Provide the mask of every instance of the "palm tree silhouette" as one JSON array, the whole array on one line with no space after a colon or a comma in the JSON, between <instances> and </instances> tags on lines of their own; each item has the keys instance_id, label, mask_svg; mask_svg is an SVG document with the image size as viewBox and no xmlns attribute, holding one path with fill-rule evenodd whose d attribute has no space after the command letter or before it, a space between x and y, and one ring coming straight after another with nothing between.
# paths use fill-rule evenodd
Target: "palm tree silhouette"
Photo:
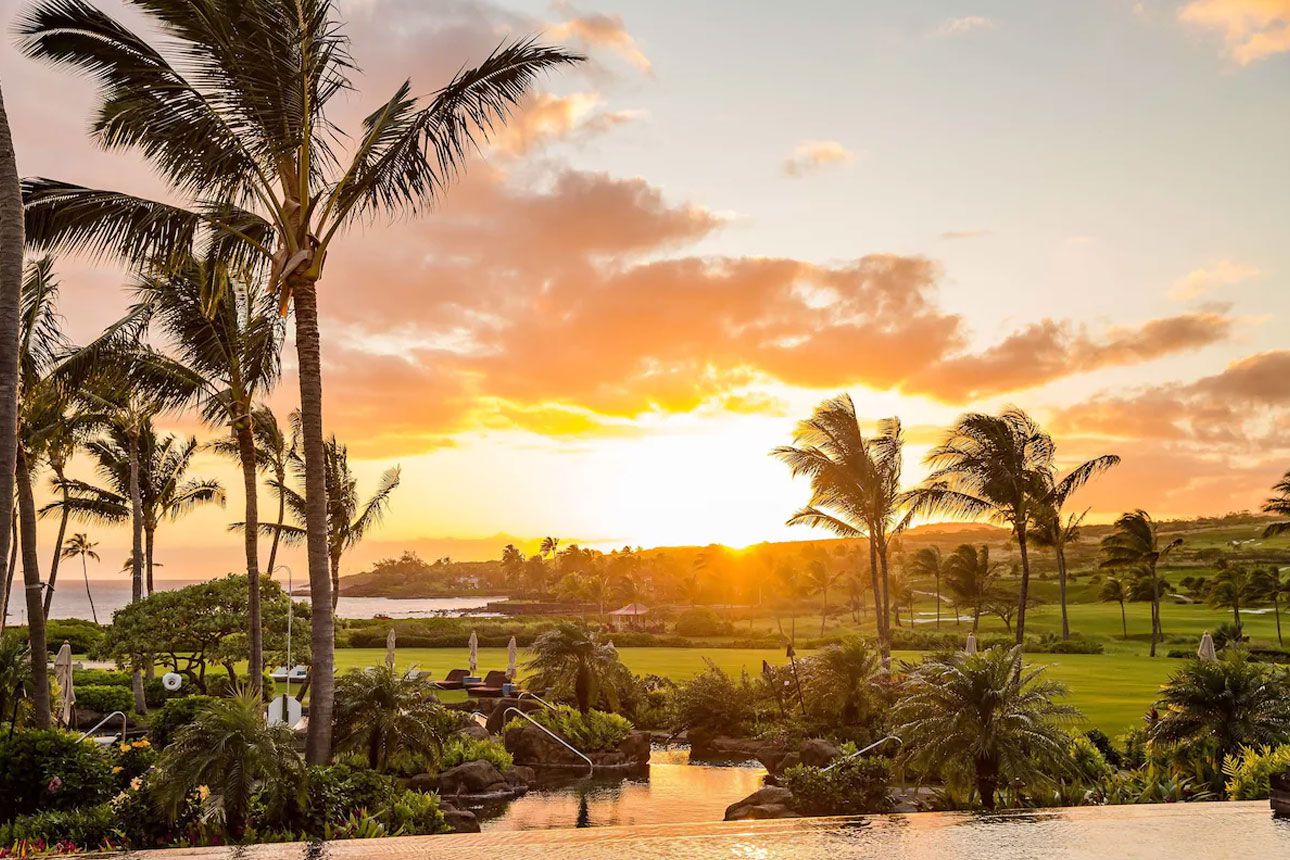
<instances>
[{"instance_id":1,"label":"palm tree silhouette","mask_svg":"<svg viewBox=\"0 0 1290 860\"><path fill-rule=\"evenodd\" d=\"M941 583L944 572L944 562L939 546L932 546L919 549L914 555L910 567L911 574L931 577L934 581L936 608L936 625L939 630L941 623Z\"/></svg>"},{"instance_id":2,"label":"palm tree silhouette","mask_svg":"<svg viewBox=\"0 0 1290 860\"><path fill-rule=\"evenodd\" d=\"M1161 637L1160 606L1161 583L1158 578L1157 567L1159 562L1184 542L1180 537L1162 544L1159 534L1159 526L1146 511L1140 509L1123 515L1115 522L1115 531L1101 540L1101 549L1104 557L1101 568L1135 570L1149 577L1150 589L1152 632L1151 637L1150 656L1156 656L1157 641Z\"/></svg>"},{"instance_id":3,"label":"palm tree silhouette","mask_svg":"<svg viewBox=\"0 0 1290 860\"><path fill-rule=\"evenodd\" d=\"M87 572L86 559L92 559L98 562L100 558L95 549L99 543L90 541L86 533L80 532L74 534L62 547L60 555L65 559L80 558L82 563L84 584L94 623L98 623Z\"/></svg>"},{"instance_id":4,"label":"palm tree silhouette","mask_svg":"<svg viewBox=\"0 0 1290 860\"><path fill-rule=\"evenodd\" d=\"M1127 620L1125 606L1126 602L1131 599L1130 591L1121 578L1108 576L1103 582L1100 588L1099 599L1104 602L1117 602L1120 606L1122 618L1122 637L1127 639Z\"/></svg>"}]
</instances>

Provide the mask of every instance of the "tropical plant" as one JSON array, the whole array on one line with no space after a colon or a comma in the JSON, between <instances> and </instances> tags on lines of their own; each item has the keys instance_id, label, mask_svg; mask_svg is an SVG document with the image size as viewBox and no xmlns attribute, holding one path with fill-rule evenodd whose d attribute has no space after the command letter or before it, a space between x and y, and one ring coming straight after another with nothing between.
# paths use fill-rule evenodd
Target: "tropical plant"
<instances>
[{"instance_id":1,"label":"tropical plant","mask_svg":"<svg viewBox=\"0 0 1290 860\"><path fill-rule=\"evenodd\" d=\"M1157 642L1161 638L1160 607L1160 583L1157 570L1159 562L1183 543L1181 537L1162 543L1159 534L1159 526L1146 511L1140 509L1123 515L1115 522L1115 531L1102 539L1101 546L1103 557L1101 568L1128 570L1141 574L1149 581L1152 627L1150 656L1156 656Z\"/></svg>"},{"instance_id":2,"label":"tropical plant","mask_svg":"<svg viewBox=\"0 0 1290 860\"><path fill-rule=\"evenodd\" d=\"M1286 743L1290 738L1290 699L1285 680L1272 668L1252 661L1238 650L1228 648L1221 659L1214 661L1193 660L1173 675L1162 688L1155 708L1159 715L1148 727L1148 736L1160 745L1207 755L1214 790L1221 789L1221 767L1227 757L1236 754L1240 747Z\"/></svg>"},{"instance_id":3,"label":"tropical plant","mask_svg":"<svg viewBox=\"0 0 1290 860\"><path fill-rule=\"evenodd\" d=\"M1290 471L1287 471L1273 487L1274 495L1267 499L1262 507L1262 511L1285 517L1290 517ZM1267 539L1281 534L1290 529L1290 519L1271 523L1263 530L1263 538Z\"/></svg>"},{"instance_id":4,"label":"tropical plant","mask_svg":"<svg viewBox=\"0 0 1290 860\"><path fill-rule=\"evenodd\" d=\"M982 517L1007 525L1018 543L1021 566L1021 577L1016 618L1016 642L1024 642L1026 607L1029 601L1030 562L1028 548L1028 529L1035 514L1043 510L1054 481L1054 446L1052 440L1026 412L1010 407L998 416L970 413L959 418L942 443L926 456L933 470L914 494L916 511L970 518Z\"/></svg>"},{"instance_id":5,"label":"tropical plant","mask_svg":"<svg viewBox=\"0 0 1290 860\"><path fill-rule=\"evenodd\" d=\"M1116 602L1120 606L1122 621L1122 637L1128 639L1125 604L1130 598L1130 593L1121 577L1108 576L1103 582L1099 591L1099 600L1105 602Z\"/></svg>"},{"instance_id":6,"label":"tropical plant","mask_svg":"<svg viewBox=\"0 0 1290 860\"><path fill-rule=\"evenodd\" d=\"M270 809L279 809L294 799L299 799L304 787L305 766L295 750L293 732L283 724L266 725L260 698L246 690L233 697L213 700L180 730L158 758L151 787L163 810L173 819L193 791L204 785L210 790L205 802L205 816L222 821L230 840L239 841L245 834L253 800L257 800Z\"/></svg>"},{"instance_id":7,"label":"tropical plant","mask_svg":"<svg viewBox=\"0 0 1290 860\"><path fill-rule=\"evenodd\" d=\"M113 786L109 760L92 740L82 738L78 733L46 728L29 728L0 733L0 806L6 815L31 813L43 810L63 810L102 802L110 796Z\"/></svg>"},{"instance_id":8,"label":"tropical plant","mask_svg":"<svg viewBox=\"0 0 1290 860\"><path fill-rule=\"evenodd\" d=\"M886 758L865 756L841 760L829 770L800 764L788 768L782 776L783 785L792 793L792 804L795 811L808 816L856 815L885 811L888 805L891 782L891 762Z\"/></svg>"},{"instance_id":9,"label":"tropical plant","mask_svg":"<svg viewBox=\"0 0 1290 860\"><path fill-rule=\"evenodd\" d=\"M674 729L688 731L692 736L695 731L714 733L735 733L748 726L756 719L758 691L745 672L736 680L705 657L705 670L677 685L672 705Z\"/></svg>"},{"instance_id":10,"label":"tropical plant","mask_svg":"<svg viewBox=\"0 0 1290 860\"><path fill-rule=\"evenodd\" d=\"M942 579L946 573L946 564L939 546L932 546L919 549L914 555L909 567L910 571L913 575L929 577L934 581L936 609L936 625L938 629L941 625L941 610L942 596L941 591Z\"/></svg>"},{"instance_id":11,"label":"tropical plant","mask_svg":"<svg viewBox=\"0 0 1290 860\"><path fill-rule=\"evenodd\" d=\"M585 752L606 752L616 750L632 731L632 724L621 715L594 710L583 711L565 706L559 706L554 709L540 710L531 715L537 722L568 741L577 748ZM517 717L507 726L525 726Z\"/></svg>"},{"instance_id":12,"label":"tropical plant","mask_svg":"<svg viewBox=\"0 0 1290 860\"><path fill-rule=\"evenodd\" d=\"M1231 564L1222 559L1214 575L1208 582L1205 595L1207 603L1213 608L1232 609L1234 624L1238 632L1242 629L1241 610L1243 606L1247 608L1260 602L1267 596L1268 588L1260 572L1241 564Z\"/></svg>"},{"instance_id":13,"label":"tropical plant","mask_svg":"<svg viewBox=\"0 0 1290 860\"><path fill-rule=\"evenodd\" d=\"M865 639L852 634L843 638L840 643L827 646L813 659L812 668L822 694L837 704L832 709L842 725L849 726L867 722L880 710L881 700L876 682L884 675L880 654L876 654Z\"/></svg>"},{"instance_id":14,"label":"tropical plant","mask_svg":"<svg viewBox=\"0 0 1290 860\"><path fill-rule=\"evenodd\" d=\"M23 722L23 715L20 710L21 703L25 696L31 677L29 646L27 638L12 632L8 634L0 634L0 721L16 726Z\"/></svg>"},{"instance_id":15,"label":"tropical plant","mask_svg":"<svg viewBox=\"0 0 1290 860\"><path fill-rule=\"evenodd\" d=\"M948 587L959 605L971 607L973 613L972 634L978 632L980 616L997 593L996 583L1002 564L990 562L989 546L983 544L978 548L968 544L962 544L945 560L945 569Z\"/></svg>"},{"instance_id":16,"label":"tropical plant","mask_svg":"<svg viewBox=\"0 0 1290 860\"><path fill-rule=\"evenodd\" d=\"M551 688L571 694L580 712L587 713L603 694L612 710L618 709L619 689L625 670L614 647L585 625L565 621L538 635L531 646L531 657L526 665L527 680L537 688Z\"/></svg>"},{"instance_id":17,"label":"tropical plant","mask_svg":"<svg viewBox=\"0 0 1290 860\"><path fill-rule=\"evenodd\" d=\"M810 503L790 517L787 523L822 527L842 537L866 537L869 546L871 583L875 598L879 643L885 661L890 660L890 635L889 552L890 540L907 526L911 515L905 512L908 497L901 489L903 439L899 420L894 418L879 422L877 435L866 437L849 395L841 395L821 403L810 418L800 423L794 433L794 445L777 447L771 454L788 465L794 477L806 476L811 484Z\"/></svg>"},{"instance_id":18,"label":"tropical plant","mask_svg":"<svg viewBox=\"0 0 1290 860\"><path fill-rule=\"evenodd\" d=\"M1267 799L1271 792L1271 775L1290 771L1290 745L1243 747L1237 753L1227 756L1223 762L1222 772L1226 779L1225 792L1229 799L1238 801Z\"/></svg>"},{"instance_id":19,"label":"tropical plant","mask_svg":"<svg viewBox=\"0 0 1290 860\"><path fill-rule=\"evenodd\" d=\"M77 408L76 399L71 398L63 420L49 431L44 447L45 460L52 474L52 483L55 490L59 490L66 478L66 467L90 431L97 423L97 417ZM65 509L61 512L53 548L44 600L44 616L48 618L55 592L61 560L65 557L63 553L65 537L71 513ZM60 492L67 493L64 487Z\"/></svg>"},{"instance_id":20,"label":"tropical plant","mask_svg":"<svg viewBox=\"0 0 1290 860\"><path fill-rule=\"evenodd\" d=\"M904 763L945 777L949 783L974 785L983 809L994 809L999 788L1014 781L1029 783L1051 780L1055 770L1068 765L1068 736L1061 725L1080 717L1076 708L1054 701L1067 692L1060 683L1043 679L1044 667L1021 669L1021 646L1010 649L994 648L975 654L955 653L932 655L910 671L892 717L902 742L900 756Z\"/></svg>"},{"instance_id":21,"label":"tropical plant","mask_svg":"<svg viewBox=\"0 0 1290 860\"><path fill-rule=\"evenodd\" d=\"M367 757L368 766L385 772L394 756L436 757L440 751L450 723L433 693L433 687L427 679L398 673L384 666L349 671L339 678L336 687L333 735L336 751L361 753Z\"/></svg>"},{"instance_id":22,"label":"tropical plant","mask_svg":"<svg viewBox=\"0 0 1290 860\"><path fill-rule=\"evenodd\" d=\"M84 581L86 593L94 623L98 623L88 576L86 560L91 559L97 562L100 558L95 549L99 543L90 540L87 533L80 532L73 534L72 538L63 544L60 554L63 559L79 558L82 564Z\"/></svg>"},{"instance_id":23,"label":"tropical plant","mask_svg":"<svg viewBox=\"0 0 1290 860\"><path fill-rule=\"evenodd\" d=\"M1262 596L1272 603L1276 625L1278 644L1284 644L1282 631L1280 607L1282 597L1290 592L1290 580L1283 579L1280 568L1274 565L1267 568L1258 570L1255 574Z\"/></svg>"},{"instance_id":24,"label":"tropical plant","mask_svg":"<svg viewBox=\"0 0 1290 860\"><path fill-rule=\"evenodd\" d=\"M330 748L333 648L317 290L332 241L346 227L379 213L417 213L440 199L478 144L507 119L541 73L581 58L526 40L501 45L477 67L464 69L426 102L414 96L410 80L367 117L348 157L337 150L338 131L327 117L333 98L350 90L348 45L331 0L275 0L251 4L220 1L209 7L165 0L144 9L149 23L168 35L166 45L177 64L121 23L87 4L47 0L27 12L17 26L25 54L87 72L99 82L99 116L93 132L109 148L139 150L161 172L177 205L40 178L24 183L28 241L38 248L79 247L140 262L181 259L200 238L232 263L248 262L268 270L268 285L284 311L294 306L307 482L309 563L316 656L308 757L316 764L327 760Z\"/></svg>"}]
</instances>

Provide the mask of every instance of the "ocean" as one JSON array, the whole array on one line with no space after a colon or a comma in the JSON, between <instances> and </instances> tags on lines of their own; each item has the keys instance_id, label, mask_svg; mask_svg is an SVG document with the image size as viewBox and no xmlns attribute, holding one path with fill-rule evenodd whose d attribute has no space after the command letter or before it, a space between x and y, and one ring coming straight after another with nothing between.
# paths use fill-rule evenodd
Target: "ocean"
<instances>
[{"instance_id":1,"label":"ocean","mask_svg":"<svg viewBox=\"0 0 1290 860\"><path fill-rule=\"evenodd\" d=\"M340 597L337 607L337 616L353 619L365 619L383 615L392 618L414 618L438 616L485 615L479 611L489 602L505 598L498 595L439 598L421 598L399 599L372 597ZM50 613L52 618L91 618L90 602L86 595L85 582L80 577L60 577ZM109 623L113 612L130 604L131 585L128 580L91 580L90 588L97 617L101 623ZM26 609L21 582L15 581L10 595L8 623L25 624ZM157 580L157 590L177 589L192 584L200 580ZM308 600L297 595L296 600Z\"/></svg>"}]
</instances>

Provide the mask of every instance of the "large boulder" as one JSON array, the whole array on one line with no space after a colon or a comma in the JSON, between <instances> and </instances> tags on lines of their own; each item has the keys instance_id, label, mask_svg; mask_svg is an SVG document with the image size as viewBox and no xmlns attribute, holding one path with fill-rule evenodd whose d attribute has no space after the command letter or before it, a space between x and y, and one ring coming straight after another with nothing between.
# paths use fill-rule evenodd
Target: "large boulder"
<instances>
[{"instance_id":1,"label":"large boulder","mask_svg":"<svg viewBox=\"0 0 1290 860\"><path fill-rule=\"evenodd\" d=\"M840 755L840 750L830 742L820 739L809 739L802 742L798 750L801 764L813 767L821 768L827 765Z\"/></svg>"},{"instance_id":2,"label":"large boulder","mask_svg":"<svg viewBox=\"0 0 1290 860\"><path fill-rule=\"evenodd\" d=\"M791 808L793 797L792 793L783 787L768 786L727 807L724 818L731 821L780 818L791 818L800 817Z\"/></svg>"},{"instance_id":3,"label":"large boulder","mask_svg":"<svg viewBox=\"0 0 1290 860\"><path fill-rule=\"evenodd\" d=\"M480 740L486 740L492 736L486 727L477 723L472 721L461 728L457 730L456 734L465 738Z\"/></svg>"},{"instance_id":4,"label":"large boulder","mask_svg":"<svg viewBox=\"0 0 1290 860\"><path fill-rule=\"evenodd\" d=\"M505 746L518 764L532 767L571 768L585 768L587 762L538 727L530 724L508 726L504 735ZM633 731L614 750L586 753L597 768L633 769L648 766L650 754L650 738L648 733Z\"/></svg>"},{"instance_id":5,"label":"large boulder","mask_svg":"<svg viewBox=\"0 0 1290 860\"><path fill-rule=\"evenodd\" d=\"M481 760L467 762L440 772L437 779L437 787L442 796L468 795L485 795L511 792L512 787L504 775L490 762Z\"/></svg>"},{"instance_id":6,"label":"large boulder","mask_svg":"<svg viewBox=\"0 0 1290 860\"><path fill-rule=\"evenodd\" d=\"M444 805L441 810L446 824L454 833L480 833L480 826L477 817L473 812L450 805Z\"/></svg>"},{"instance_id":7,"label":"large boulder","mask_svg":"<svg viewBox=\"0 0 1290 860\"><path fill-rule=\"evenodd\" d=\"M541 704L532 699L521 699L505 697L494 700L495 704L489 713L486 726L487 731L494 736L502 733L507 723L516 717L513 713L509 713L510 708L517 708L525 713L531 713L542 708Z\"/></svg>"}]
</instances>

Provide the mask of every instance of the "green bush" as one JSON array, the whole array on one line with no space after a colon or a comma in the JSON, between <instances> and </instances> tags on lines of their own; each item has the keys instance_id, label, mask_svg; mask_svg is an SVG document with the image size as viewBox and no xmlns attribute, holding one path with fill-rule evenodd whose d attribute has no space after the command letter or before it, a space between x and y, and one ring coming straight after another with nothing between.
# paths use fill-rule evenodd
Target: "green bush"
<instances>
[{"instance_id":1,"label":"green bush","mask_svg":"<svg viewBox=\"0 0 1290 860\"><path fill-rule=\"evenodd\" d=\"M51 653L57 653L64 641L68 641L74 654L94 654L105 640L104 628L88 620L78 619L50 619L47 623L46 631L47 647Z\"/></svg>"},{"instance_id":2,"label":"green bush","mask_svg":"<svg viewBox=\"0 0 1290 860\"><path fill-rule=\"evenodd\" d=\"M481 760L490 762L500 771L505 771L513 767L513 758L500 741L492 739L479 739L456 736L451 738L445 743L440 761L441 768L446 769L471 761Z\"/></svg>"},{"instance_id":3,"label":"green bush","mask_svg":"<svg viewBox=\"0 0 1290 860\"><path fill-rule=\"evenodd\" d=\"M1056 634L1045 634L1038 642L1027 641L1023 647L1024 653L1077 654L1100 654L1104 652L1104 647L1103 643L1078 634L1073 635L1068 639L1063 640Z\"/></svg>"},{"instance_id":4,"label":"green bush","mask_svg":"<svg viewBox=\"0 0 1290 860\"><path fill-rule=\"evenodd\" d=\"M367 810L373 813L387 807L395 801L398 791L392 778L369 769L341 763L332 765L309 767L306 777L306 805L304 811L293 814L287 821L271 823L315 837L324 835L330 825L338 825L360 810Z\"/></svg>"},{"instance_id":5,"label":"green bush","mask_svg":"<svg viewBox=\"0 0 1290 860\"><path fill-rule=\"evenodd\" d=\"M676 633L683 636L715 636L730 635L733 631L733 625L723 619L712 609L705 607L693 607L680 613L675 623L674 628Z\"/></svg>"},{"instance_id":6,"label":"green bush","mask_svg":"<svg viewBox=\"0 0 1290 860\"><path fill-rule=\"evenodd\" d=\"M29 814L44 810L62 810L101 803L111 795L114 785L108 758L92 740L80 740L77 734L56 729L20 729L0 741L0 809L19 814Z\"/></svg>"},{"instance_id":7,"label":"green bush","mask_svg":"<svg viewBox=\"0 0 1290 860\"><path fill-rule=\"evenodd\" d=\"M391 835L420 835L438 833L447 829L440 805L438 795L410 790L402 790L381 812L380 817Z\"/></svg>"},{"instance_id":8,"label":"green bush","mask_svg":"<svg viewBox=\"0 0 1290 860\"><path fill-rule=\"evenodd\" d=\"M80 669L73 672L74 685L78 689L84 686L114 686L131 687L131 673L121 670L97 669Z\"/></svg>"},{"instance_id":9,"label":"green bush","mask_svg":"<svg viewBox=\"0 0 1290 860\"><path fill-rule=\"evenodd\" d=\"M100 713L105 715L115 711L121 711L129 715L134 709L134 699L130 687L89 685L74 690L76 698L76 708Z\"/></svg>"},{"instance_id":10,"label":"green bush","mask_svg":"<svg viewBox=\"0 0 1290 860\"><path fill-rule=\"evenodd\" d=\"M676 729L691 731L697 730L730 735L736 735L756 718L757 689L745 673L738 682L708 660L706 669L692 678L677 685L673 700L673 722Z\"/></svg>"},{"instance_id":11,"label":"green bush","mask_svg":"<svg viewBox=\"0 0 1290 860\"><path fill-rule=\"evenodd\" d=\"M222 673L212 676L207 675L206 686L208 695L213 697L222 698L235 695L239 689L249 686L249 676L239 675L235 680L230 678L227 674ZM262 678L262 690L271 692L274 688L274 683L271 677L266 673Z\"/></svg>"},{"instance_id":12,"label":"green bush","mask_svg":"<svg viewBox=\"0 0 1290 860\"><path fill-rule=\"evenodd\" d=\"M782 777L783 785L793 793L793 808L803 815L837 815L860 814L881 811L887 807L891 780L890 762L880 757L859 757L840 761L829 770L803 765L791 766Z\"/></svg>"},{"instance_id":13,"label":"green bush","mask_svg":"<svg viewBox=\"0 0 1290 860\"><path fill-rule=\"evenodd\" d=\"M567 706L561 706L556 709L536 712L531 715L535 720L584 752L605 752L615 750L632 730L632 724L620 715L593 710L584 715L575 709ZM516 717L507 727L527 725Z\"/></svg>"},{"instance_id":14,"label":"green bush","mask_svg":"<svg viewBox=\"0 0 1290 860\"><path fill-rule=\"evenodd\" d=\"M1222 769L1226 778L1226 793L1230 800L1266 800L1270 794L1270 775L1290 769L1290 744L1275 747L1243 748L1239 754L1226 757Z\"/></svg>"},{"instance_id":15,"label":"green bush","mask_svg":"<svg viewBox=\"0 0 1290 860\"><path fill-rule=\"evenodd\" d=\"M193 695L169 700L150 716L149 735L152 742L157 748L163 748L170 743L178 729L192 722L198 712L214 699L209 696Z\"/></svg>"},{"instance_id":16,"label":"green bush","mask_svg":"<svg viewBox=\"0 0 1290 860\"><path fill-rule=\"evenodd\" d=\"M49 811L17 817L13 822L12 842L43 840L46 844L71 843L77 848L87 850L116 847L122 839L115 812L109 804L103 803L69 810Z\"/></svg>"},{"instance_id":17,"label":"green bush","mask_svg":"<svg viewBox=\"0 0 1290 860\"><path fill-rule=\"evenodd\" d=\"M137 740L114 744L107 750L111 759L112 769L119 788L124 788L130 784L132 780L145 774L155 763L157 756L157 750L146 737Z\"/></svg>"}]
</instances>

